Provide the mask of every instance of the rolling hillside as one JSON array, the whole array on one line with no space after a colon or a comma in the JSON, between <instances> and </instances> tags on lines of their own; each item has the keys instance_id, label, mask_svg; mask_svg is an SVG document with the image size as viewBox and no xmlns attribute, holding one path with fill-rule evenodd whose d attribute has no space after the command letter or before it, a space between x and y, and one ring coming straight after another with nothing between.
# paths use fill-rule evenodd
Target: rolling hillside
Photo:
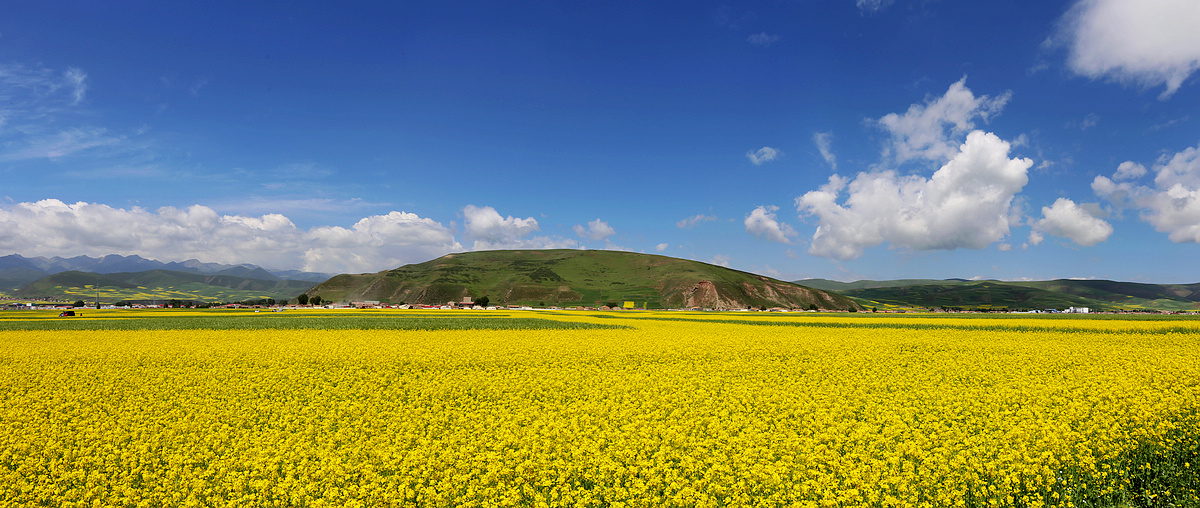
<instances>
[{"instance_id":1,"label":"rolling hillside","mask_svg":"<svg viewBox=\"0 0 1200 508\"><path fill-rule=\"evenodd\" d=\"M861 281L846 283L821 279L805 279L795 283L837 292L856 299L865 306L879 305L897 307L949 307L979 309L1062 309L1069 307L1088 307L1095 310L1110 311L1177 311L1200 310L1200 284L1152 284L1096 280L1007 281L927 280Z\"/></svg>"},{"instance_id":2,"label":"rolling hillside","mask_svg":"<svg viewBox=\"0 0 1200 508\"><path fill-rule=\"evenodd\" d=\"M839 309L860 308L853 301L842 296L748 273L704 263L655 255L599 250L526 250L471 252L447 255L437 259L371 274L339 275L310 289L306 294L319 296L328 301L376 300L394 303L442 304L467 297L478 298L486 295L493 304L519 304L573 306L592 306L630 301L647 308L690 308L731 309L769 307Z\"/></svg>"},{"instance_id":3,"label":"rolling hillside","mask_svg":"<svg viewBox=\"0 0 1200 508\"><path fill-rule=\"evenodd\" d=\"M99 293L102 302L111 303L123 300L169 300L216 301L225 302L272 298L278 300L294 298L312 286L313 282L277 279L261 279L219 274L202 274L157 269L137 272L101 274L77 271L65 271L41 278L17 290L13 295L22 298L42 298L67 300L82 299L90 302ZM248 271L252 274L258 274L253 270Z\"/></svg>"}]
</instances>

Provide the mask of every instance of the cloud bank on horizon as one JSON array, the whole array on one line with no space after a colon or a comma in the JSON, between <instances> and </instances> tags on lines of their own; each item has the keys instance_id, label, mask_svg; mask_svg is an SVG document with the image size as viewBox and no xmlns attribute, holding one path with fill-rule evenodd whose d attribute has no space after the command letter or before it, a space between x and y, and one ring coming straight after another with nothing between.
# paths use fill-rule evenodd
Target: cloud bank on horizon
<instances>
[{"instance_id":1,"label":"cloud bank on horizon","mask_svg":"<svg viewBox=\"0 0 1200 508\"><path fill-rule=\"evenodd\" d=\"M350 18L364 45L328 33L361 62L322 58L321 34L311 47L282 23L278 41L261 41L272 60L216 60L165 37L161 42L180 59L169 66L142 54L112 63L84 44L44 50L39 37L59 24L39 6L25 6L0 27L0 148L0 253L46 256L133 254L164 261L192 260L325 272L373 272L465 250L580 248L631 250L699 259L781 277L884 278L926 268L976 271L931 276L980 276L985 265L1008 277L1029 276L1024 267L1046 265L1060 276L1137 277L1128 245L1171 246L1171 259L1190 259L1200 241L1200 138L1196 76L1200 62L1200 3L1193 0L1085 0L1005 14L1039 22L1007 34L1014 44L978 49L986 35L965 19L913 15L939 5L891 0L842 0L790 18L781 6L760 5L742 12L727 7L693 20L680 7L626 6L587 12L597 29L593 43L571 35L571 18L535 10L508 13L486 8L460 19L436 6L422 11L406 35L396 36L387 16ZM514 38L492 18L527 23L537 39ZM631 37L675 17L685 20L660 37ZM1083 266L1082 259L1105 260L1085 273L1060 273ZM248 40L219 37L212 44L244 47ZM204 33L205 19L176 28ZM940 40L913 39L913 33L939 33ZM79 12L80 27L99 13Z\"/></svg>"},{"instance_id":2,"label":"cloud bank on horizon","mask_svg":"<svg viewBox=\"0 0 1200 508\"><path fill-rule=\"evenodd\" d=\"M269 214L257 217L219 214L209 207L197 204L185 209L166 207L151 211L139 208L121 209L102 204L80 202L73 205L52 199L0 208L0 249L46 256L133 254L160 260L183 260L192 258L221 263L250 263L272 268L301 269L306 271L359 273L377 271L465 250L453 228L415 214L395 211L361 219L351 227L321 226L302 230L283 214ZM466 205L461 211L464 218L463 239L473 242L471 250L577 248L581 245L573 239L540 235L536 218L503 217L491 206ZM603 238L613 233L601 220L589 225Z\"/></svg>"}]
</instances>

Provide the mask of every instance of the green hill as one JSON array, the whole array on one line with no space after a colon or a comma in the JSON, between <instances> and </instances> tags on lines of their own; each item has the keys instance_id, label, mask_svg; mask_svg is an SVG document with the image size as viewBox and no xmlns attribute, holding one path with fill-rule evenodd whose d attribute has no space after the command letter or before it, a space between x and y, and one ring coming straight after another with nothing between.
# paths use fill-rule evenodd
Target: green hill
<instances>
[{"instance_id":1,"label":"green hill","mask_svg":"<svg viewBox=\"0 0 1200 508\"><path fill-rule=\"evenodd\" d=\"M867 306L878 305L902 307L993 309L1062 309L1069 307L1085 307L1103 311L1126 310L1169 311L1200 310L1200 284L1152 284L1097 280L1006 281L926 280L864 281L848 283L816 279L795 282L817 288L837 291Z\"/></svg>"},{"instance_id":2,"label":"green hill","mask_svg":"<svg viewBox=\"0 0 1200 508\"><path fill-rule=\"evenodd\" d=\"M1086 299L1095 303L1095 307L1107 309L1184 311L1185 310L1200 310L1200 283L1188 284L1154 284L1123 282L1104 280L1082 280L1060 279L1050 281L1012 282L1011 284L1048 290Z\"/></svg>"},{"instance_id":3,"label":"green hill","mask_svg":"<svg viewBox=\"0 0 1200 508\"><path fill-rule=\"evenodd\" d=\"M8 293L16 290L45 276L45 273L32 268L18 267L11 267L13 268L0 269L0 292Z\"/></svg>"},{"instance_id":4,"label":"green hill","mask_svg":"<svg viewBox=\"0 0 1200 508\"><path fill-rule=\"evenodd\" d=\"M225 302L272 298L279 300L294 298L312 286L312 282L277 279L267 280L216 274L202 274L156 269L139 272L101 274L76 271L66 271L47 276L32 282L13 293L16 297L68 300L82 299L90 302L99 293L101 301L109 303L124 300L183 300L217 302Z\"/></svg>"},{"instance_id":5,"label":"green hill","mask_svg":"<svg viewBox=\"0 0 1200 508\"><path fill-rule=\"evenodd\" d=\"M310 289L307 294L320 296L327 301L379 300L392 303L441 304L486 296L494 304L593 306L630 301L644 308L689 308L732 309L769 307L839 309L861 308L851 300L839 295L761 276L705 263L655 255L601 250L563 250L486 251L452 254L426 262L370 274L336 276Z\"/></svg>"}]
</instances>

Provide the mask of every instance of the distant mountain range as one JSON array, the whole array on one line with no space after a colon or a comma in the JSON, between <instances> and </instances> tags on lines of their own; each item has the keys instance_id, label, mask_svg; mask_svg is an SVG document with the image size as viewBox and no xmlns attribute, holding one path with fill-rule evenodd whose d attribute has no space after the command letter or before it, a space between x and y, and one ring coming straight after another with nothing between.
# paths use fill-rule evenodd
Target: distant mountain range
<instances>
[{"instance_id":1,"label":"distant mountain range","mask_svg":"<svg viewBox=\"0 0 1200 508\"><path fill-rule=\"evenodd\" d=\"M940 280L912 279L881 281L866 280L849 283L820 279L802 279L795 283L848 296L865 306L934 308L989 309L1065 309L1069 307L1087 307L1093 310L1110 311L1200 311L1200 283L1188 284L1153 284L1099 280L1001 281L991 280L975 281L959 279Z\"/></svg>"},{"instance_id":2,"label":"distant mountain range","mask_svg":"<svg viewBox=\"0 0 1200 508\"><path fill-rule=\"evenodd\" d=\"M166 263L133 255L129 256L109 255L97 258L82 256L67 258L57 257L26 257L15 254L0 257L0 292L10 292L45 277L63 272L73 271L103 274L139 272L153 270L166 270L196 274L233 276L251 279L274 281L285 280L320 282L330 278L333 274L284 270L268 270L252 264L229 265L216 263L205 263L194 259L181 262Z\"/></svg>"},{"instance_id":3,"label":"distant mountain range","mask_svg":"<svg viewBox=\"0 0 1200 508\"><path fill-rule=\"evenodd\" d=\"M134 272L103 273L67 271L57 273L38 279L15 291L12 295L19 298L93 301L93 296L100 296L103 302L112 303L119 301L159 301L172 300L206 302L230 302L267 299L284 300L294 298L314 285L312 281L284 280L275 277L264 279L256 277L270 274L260 270L250 270L248 274L255 277L245 277L218 273L205 274L157 269Z\"/></svg>"}]
</instances>

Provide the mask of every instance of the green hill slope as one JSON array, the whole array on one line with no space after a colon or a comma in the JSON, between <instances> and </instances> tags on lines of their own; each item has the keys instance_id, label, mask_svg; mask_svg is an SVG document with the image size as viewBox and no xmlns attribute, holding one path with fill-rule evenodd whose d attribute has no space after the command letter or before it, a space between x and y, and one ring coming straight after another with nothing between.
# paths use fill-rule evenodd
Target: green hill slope
<instances>
[{"instance_id":1,"label":"green hill slope","mask_svg":"<svg viewBox=\"0 0 1200 508\"><path fill-rule=\"evenodd\" d=\"M442 304L467 297L478 298L487 296L492 303L573 306L593 306L611 302L631 301L645 308L691 308L731 309L770 307L840 309L860 308L853 301L842 296L748 273L704 263L655 255L599 250L526 250L522 251L490 251L453 254L429 261L371 274L338 275L306 292L329 301L379 300L394 303Z\"/></svg>"},{"instance_id":2,"label":"green hill slope","mask_svg":"<svg viewBox=\"0 0 1200 508\"><path fill-rule=\"evenodd\" d=\"M13 267L0 270L0 292L9 293L27 285L45 276L45 273L35 269L22 267Z\"/></svg>"}]
</instances>

